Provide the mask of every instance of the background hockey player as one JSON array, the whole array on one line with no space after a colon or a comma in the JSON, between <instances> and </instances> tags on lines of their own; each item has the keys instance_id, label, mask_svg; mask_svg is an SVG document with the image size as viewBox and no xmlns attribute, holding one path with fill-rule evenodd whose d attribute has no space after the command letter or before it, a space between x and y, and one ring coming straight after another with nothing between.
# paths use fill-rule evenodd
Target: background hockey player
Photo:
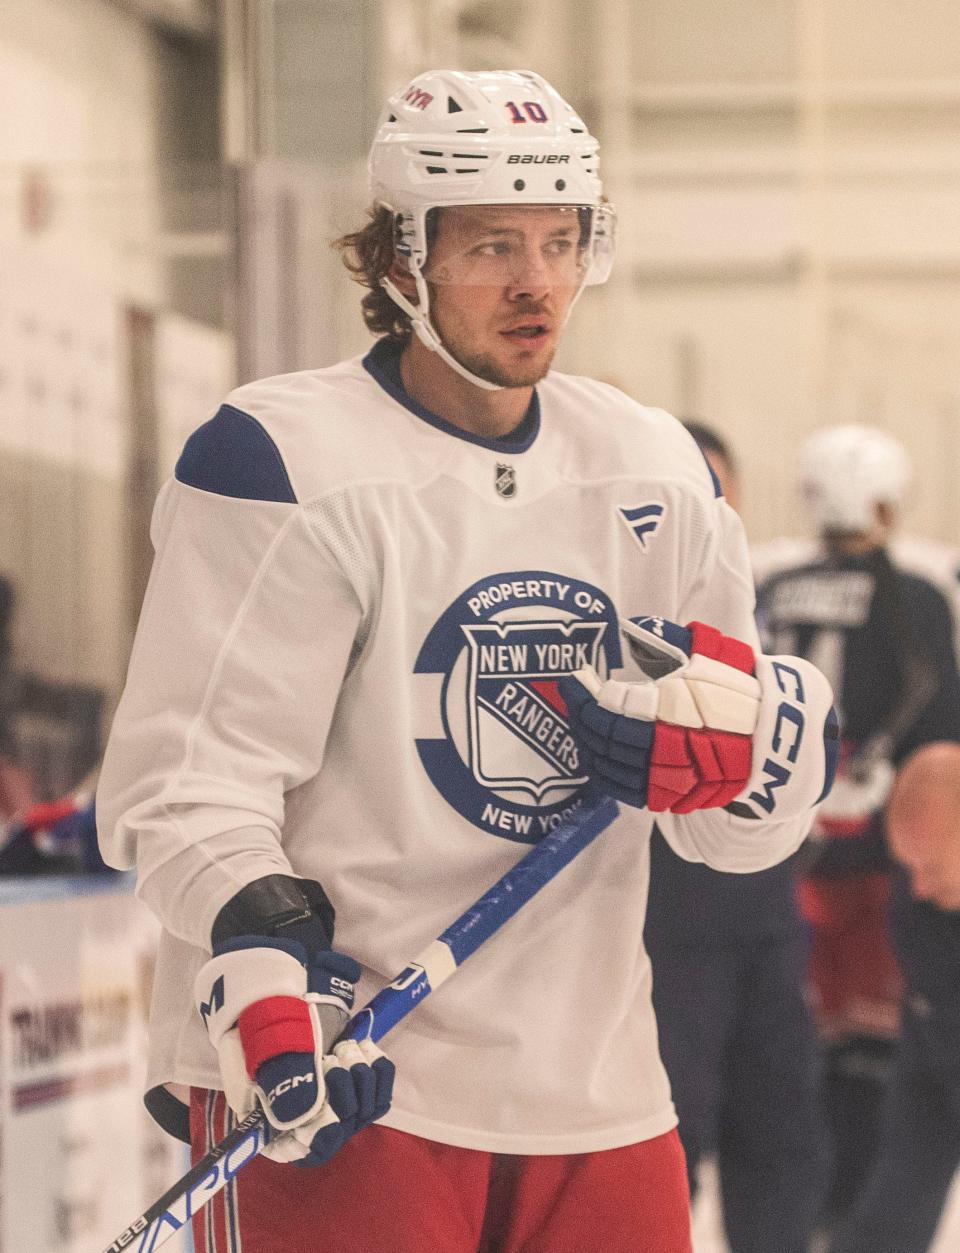
<instances>
[{"instance_id":1,"label":"background hockey player","mask_svg":"<svg viewBox=\"0 0 960 1253\"><path fill-rule=\"evenodd\" d=\"M873 1167L859 1198L831 1247L831 1253L924 1253L930 1247L960 1160L960 961L960 745L938 742L921 748L907 760L897 778L886 820L892 854L902 866L897 874L892 913L893 935L907 987L901 1036L885 1107L882 1132Z\"/></svg>"},{"instance_id":2,"label":"background hockey player","mask_svg":"<svg viewBox=\"0 0 960 1253\"><path fill-rule=\"evenodd\" d=\"M747 875L729 875L678 856L655 827L651 839L650 889L644 939L654 970L653 993L661 1054L669 1077L692 1189L696 1187L697 1166L708 1153L715 1155L722 1205L723 1227L731 1253L806 1253L818 1221L826 1173L825 1138L820 1102L820 1050L807 992L807 938L796 897L798 854L770 868ZM729 505L740 499L734 454L717 432L701 423L685 423L717 476Z\"/></svg>"},{"instance_id":3,"label":"background hockey player","mask_svg":"<svg viewBox=\"0 0 960 1253\"><path fill-rule=\"evenodd\" d=\"M804 661L756 656L752 590L741 524L715 492L698 448L678 423L607 386L549 371L567 315L584 286L605 281L612 259L614 215L602 198L595 139L557 93L534 73L422 74L388 101L371 151L372 216L343 246L365 287L364 315L378 342L364 359L242 386L189 440L154 513L156 559L97 797L107 860L138 866L139 892L164 923L151 1025L150 1107L175 1128L188 1092L195 1154L259 1099L278 1135L194 1224L202 1253L241 1246L262 1253L616 1249L687 1253L690 1247L687 1183L650 1000L650 966L641 943L652 810L680 854L737 872L768 866L797 848L830 781L836 733L827 681ZM375 1049L335 1043L355 995L362 1001L582 799L591 780L624 802L620 817L560 878L389 1038L393 1065Z\"/></svg>"},{"instance_id":4,"label":"background hockey player","mask_svg":"<svg viewBox=\"0 0 960 1253\"><path fill-rule=\"evenodd\" d=\"M821 1031L827 1044L826 1109L832 1126L834 1162L828 1208L830 1216L842 1212L857 1192L876 1144L881 1103L897 1032L902 989L900 973L888 938L889 868L881 818L897 766L915 748L930 740L960 738L960 703L950 610L942 594L929 582L892 565L887 546L909 482L910 467L902 444L881 430L855 424L828 428L813 436L802 451L800 479L822 546L822 556L776 574L759 587L759 612L770 648L794 651L812 660L832 679L845 736L837 784L817 818L814 833L820 842L802 888L803 909L813 928L812 968Z\"/></svg>"}]
</instances>

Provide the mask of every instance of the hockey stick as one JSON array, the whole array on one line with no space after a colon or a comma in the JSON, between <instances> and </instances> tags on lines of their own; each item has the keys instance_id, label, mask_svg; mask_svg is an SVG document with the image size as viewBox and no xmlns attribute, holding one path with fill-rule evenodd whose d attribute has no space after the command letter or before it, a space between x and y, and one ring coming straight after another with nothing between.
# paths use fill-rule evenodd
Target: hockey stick
<instances>
[{"instance_id":1,"label":"hockey stick","mask_svg":"<svg viewBox=\"0 0 960 1253\"><path fill-rule=\"evenodd\" d=\"M379 1040L451 974L618 816L617 802L605 796L589 800L523 856L517 863L349 1021L340 1038ZM151 1253L184 1227L266 1144L264 1115L258 1108L245 1118L199 1162L111 1243L104 1253Z\"/></svg>"}]
</instances>

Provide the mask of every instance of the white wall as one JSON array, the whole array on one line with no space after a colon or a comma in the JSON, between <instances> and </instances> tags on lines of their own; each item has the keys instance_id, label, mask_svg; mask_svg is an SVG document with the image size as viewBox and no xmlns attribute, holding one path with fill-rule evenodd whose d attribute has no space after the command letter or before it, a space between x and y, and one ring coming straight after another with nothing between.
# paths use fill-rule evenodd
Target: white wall
<instances>
[{"instance_id":1,"label":"white wall","mask_svg":"<svg viewBox=\"0 0 960 1253\"><path fill-rule=\"evenodd\" d=\"M574 353L578 367L589 368L591 355L641 399L712 420L732 437L745 467L748 526L757 538L804 529L792 488L795 453L804 434L826 422L863 419L889 428L906 441L917 463L918 487L910 527L960 544L960 511L953 486L960 471L960 390L958 386L960 263L960 46L955 8L941 0L923 0L909 11L889 0L774 0L759 7L750 0L694 0L679 10L667 0L607 0L596 7L589 54L573 65L567 89L583 105L602 142L602 167L622 217L617 286L599 296L591 315L598 332Z\"/></svg>"},{"instance_id":2,"label":"white wall","mask_svg":"<svg viewBox=\"0 0 960 1253\"><path fill-rule=\"evenodd\" d=\"M149 29L107 0L6 0L0 8L0 136L0 241L21 238L26 232L21 212L25 166L42 171L50 192L49 224L40 232L29 233L30 244L64 258L110 287L147 301L158 298L160 275L144 244L157 229L155 55Z\"/></svg>"},{"instance_id":3,"label":"white wall","mask_svg":"<svg viewBox=\"0 0 960 1253\"><path fill-rule=\"evenodd\" d=\"M746 473L746 520L757 539L805 529L792 483L800 440L819 424L852 419L877 422L903 437L917 461L918 491L909 527L960 544L960 511L954 490L960 406L954 361L960 356L960 47L955 9L947 0L923 0L907 9L891 0L696 0L679 7L671 0L526 1L368 0L363 10L379 13L364 89L375 79L385 92L437 59L469 68L527 66L545 71L582 111L601 141L605 182L621 213L617 277L605 291L586 293L557 364L619 381L640 399L716 423L734 440Z\"/></svg>"},{"instance_id":4,"label":"white wall","mask_svg":"<svg viewBox=\"0 0 960 1253\"><path fill-rule=\"evenodd\" d=\"M261 140L295 136L299 109L302 171L257 167L240 186L259 188L238 236L252 286L234 302L235 326L264 368L326 363L365 345L357 289L346 281L324 241L359 220L362 195L355 129L338 127L309 143L331 100L369 118L381 93L430 63L529 66L545 71L582 110L601 141L605 179L621 213L620 253L614 282L584 296L557 364L617 381L641 400L716 423L732 438L744 467L747 523L756 539L805 529L792 488L797 446L820 423L852 419L874 421L902 435L917 462L918 484L909 528L960 544L960 505L953 487L960 461L960 386L960 49L953 6L945 0L920 0L908 10L888 0L693 0L679 9L671 0L600 0L589 8L575 1L358 0L349 13L332 3L267 0L255 9L266 41L244 64L254 74ZM188 85L169 46L159 56L155 34L125 7L102 0L6 0L0 15L0 247L42 254L73 286L92 283L117 307L118 327L110 386L120 409L97 420L122 432L127 390L123 306L166 307L169 251L209 253L210 286L196 308L213 308L229 271L234 226L224 217L231 181L207 177L197 234L172 238L158 182L170 180L169 155L190 116L213 116L217 84L195 60ZM91 610L89 589L122 579L123 463L90 471L89 450L51 477L40 449L21 467L25 412L14 405L0 413L0 475L11 484L0 512L0 562L23 583L17 641L24 664L116 686L124 663L129 605ZM85 311L48 300L43 309L49 354L73 317L81 343ZM25 167L41 171L33 191L49 196L45 228L28 234L23 211ZM45 430L72 421L63 379L49 389ZM48 538L38 540L23 519L53 516ZM20 326L8 292L0 295L10 325ZM77 429L63 427L59 450L76 445ZM24 369L19 359L5 373L8 392ZM73 503L51 513L50 492ZM78 609L93 617L70 626Z\"/></svg>"},{"instance_id":5,"label":"white wall","mask_svg":"<svg viewBox=\"0 0 960 1253\"><path fill-rule=\"evenodd\" d=\"M137 585L128 547L135 451L132 435L135 397L129 347L130 310L160 310L169 302L169 255L180 242L167 229L174 192L190 196L189 175L169 163L178 141L165 130L177 118L170 94L177 89L176 48L136 15L110 0L6 0L0 7L0 279L0 568L15 581L18 599L14 631L15 665L54 681L92 683L115 697L125 671ZM182 90L192 95L184 111L217 113L216 82L205 106L201 75L192 62ZM191 130L184 124L182 143L189 145Z\"/></svg>"}]
</instances>

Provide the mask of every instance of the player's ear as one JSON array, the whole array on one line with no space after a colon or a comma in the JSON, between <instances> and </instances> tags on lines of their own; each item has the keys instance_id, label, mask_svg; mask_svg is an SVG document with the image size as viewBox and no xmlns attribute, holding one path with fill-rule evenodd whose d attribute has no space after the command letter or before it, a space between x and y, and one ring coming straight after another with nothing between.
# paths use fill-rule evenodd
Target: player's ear
<instances>
[{"instance_id":1,"label":"player's ear","mask_svg":"<svg viewBox=\"0 0 960 1253\"><path fill-rule=\"evenodd\" d=\"M415 279L401 259L395 256L393 260L387 275L401 293L415 304L419 303L418 294Z\"/></svg>"}]
</instances>

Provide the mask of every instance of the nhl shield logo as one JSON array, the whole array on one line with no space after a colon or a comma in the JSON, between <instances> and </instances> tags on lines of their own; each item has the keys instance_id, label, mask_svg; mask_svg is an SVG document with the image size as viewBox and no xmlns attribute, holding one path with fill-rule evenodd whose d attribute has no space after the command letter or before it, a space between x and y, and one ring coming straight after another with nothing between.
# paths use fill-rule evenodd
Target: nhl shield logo
<instances>
[{"instance_id":1,"label":"nhl shield logo","mask_svg":"<svg viewBox=\"0 0 960 1253\"><path fill-rule=\"evenodd\" d=\"M516 495L517 489L516 472L514 467L505 463L496 463L495 485L497 493L504 498L510 498Z\"/></svg>"}]
</instances>

